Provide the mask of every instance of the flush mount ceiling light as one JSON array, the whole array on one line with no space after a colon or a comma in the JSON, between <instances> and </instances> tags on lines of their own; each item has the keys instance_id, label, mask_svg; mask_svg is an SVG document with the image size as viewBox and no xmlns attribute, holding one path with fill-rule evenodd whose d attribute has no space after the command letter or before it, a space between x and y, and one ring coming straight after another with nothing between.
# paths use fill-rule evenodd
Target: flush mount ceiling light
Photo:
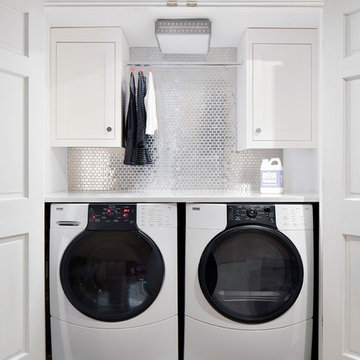
<instances>
[{"instance_id":1,"label":"flush mount ceiling light","mask_svg":"<svg viewBox=\"0 0 360 360\"><path fill-rule=\"evenodd\" d=\"M160 50L164 54L204 54L208 53L210 45L211 27L211 21L208 19L158 19L155 23L155 33Z\"/></svg>"}]
</instances>

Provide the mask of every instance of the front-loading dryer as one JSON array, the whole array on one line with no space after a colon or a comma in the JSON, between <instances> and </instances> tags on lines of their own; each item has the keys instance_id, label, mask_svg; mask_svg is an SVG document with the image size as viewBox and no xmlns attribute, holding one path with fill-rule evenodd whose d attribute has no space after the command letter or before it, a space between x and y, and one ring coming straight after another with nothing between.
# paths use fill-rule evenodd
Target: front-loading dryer
<instances>
[{"instance_id":1,"label":"front-loading dryer","mask_svg":"<svg viewBox=\"0 0 360 360\"><path fill-rule=\"evenodd\" d=\"M141 360L145 359L158 360L178 359L177 318L177 209L175 204L121 204L115 203L95 204L51 204L50 246L50 302L52 353L54 360Z\"/></svg>"},{"instance_id":2,"label":"front-loading dryer","mask_svg":"<svg viewBox=\"0 0 360 360\"><path fill-rule=\"evenodd\" d=\"M185 343L185 360L311 360L313 302L313 224L312 205L305 204L188 204L186 210Z\"/></svg>"}]
</instances>

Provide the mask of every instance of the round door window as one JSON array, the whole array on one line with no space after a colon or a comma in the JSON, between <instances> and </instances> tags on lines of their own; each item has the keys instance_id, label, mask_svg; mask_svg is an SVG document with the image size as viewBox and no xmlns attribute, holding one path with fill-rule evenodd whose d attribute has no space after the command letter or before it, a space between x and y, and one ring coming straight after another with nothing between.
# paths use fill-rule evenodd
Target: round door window
<instances>
[{"instance_id":1,"label":"round door window","mask_svg":"<svg viewBox=\"0 0 360 360\"><path fill-rule=\"evenodd\" d=\"M261 323L275 319L287 311L297 299L303 283L303 267L300 255L293 243L283 234L276 230L260 226L251 225L229 229L220 234L209 243L202 255L199 267L199 282L204 295L213 308L226 317L238 322L249 323Z\"/></svg>"},{"instance_id":2,"label":"round door window","mask_svg":"<svg viewBox=\"0 0 360 360\"><path fill-rule=\"evenodd\" d=\"M63 289L67 297L74 307L84 314L97 320L110 322L126 320L135 317L147 309L156 298L162 286L164 275L164 263L161 253L155 244L148 236L141 232L99 231L85 231L73 240L64 253L60 267L60 276Z\"/></svg>"}]
</instances>

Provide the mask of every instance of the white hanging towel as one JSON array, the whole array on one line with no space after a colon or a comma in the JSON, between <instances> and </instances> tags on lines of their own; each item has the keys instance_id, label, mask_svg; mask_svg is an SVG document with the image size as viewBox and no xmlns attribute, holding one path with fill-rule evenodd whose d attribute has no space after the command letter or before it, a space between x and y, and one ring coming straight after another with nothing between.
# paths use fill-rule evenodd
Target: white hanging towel
<instances>
[{"instance_id":1,"label":"white hanging towel","mask_svg":"<svg viewBox=\"0 0 360 360\"><path fill-rule=\"evenodd\" d=\"M146 134L149 135L154 135L155 132L158 128L157 111L156 102L156 98L153 80L152 72L149 72L148 87L147 92L145 97L146 119Z\"/></svg>"}]
</instances>

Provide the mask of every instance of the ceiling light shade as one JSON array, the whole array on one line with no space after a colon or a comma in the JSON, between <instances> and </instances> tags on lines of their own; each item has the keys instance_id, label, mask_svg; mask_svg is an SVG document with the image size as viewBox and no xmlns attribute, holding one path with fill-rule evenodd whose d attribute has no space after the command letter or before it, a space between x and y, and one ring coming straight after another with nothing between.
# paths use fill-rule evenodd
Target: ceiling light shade
<instances>
[{"instance_id":1,"label":"ceiling light shade","mask_svg":"<svg viewBox=\"0 0 360 360\"><path fill-rule=\"evenodd\" d=\"M160 50L164 54L204 54L208 53L210 45L211 27L211 21L208 19L158 19L155 23L155 34Z\"/></svg>"}]
</instances>

